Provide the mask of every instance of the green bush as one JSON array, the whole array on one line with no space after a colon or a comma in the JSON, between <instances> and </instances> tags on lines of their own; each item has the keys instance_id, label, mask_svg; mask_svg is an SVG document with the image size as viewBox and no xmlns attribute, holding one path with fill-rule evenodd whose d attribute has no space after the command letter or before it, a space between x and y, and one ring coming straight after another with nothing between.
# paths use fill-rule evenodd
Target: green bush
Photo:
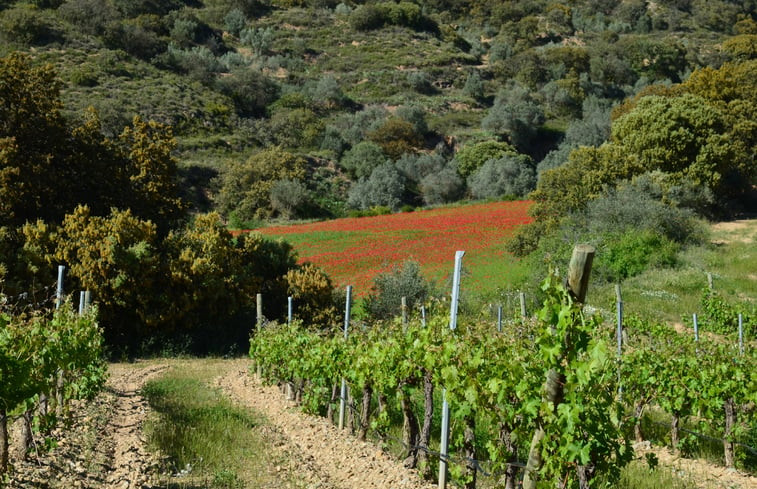
<instances>
[{"instance_id":1,"label":"green bush","mask_svg":"<svg viewBox=\"0 0 757 489\"><path fill-rule=\"evenodd\" d=\"M360 5L349 14L349 21L351 26L358 31L365 31L382 28L385 22L385 19L382 11L373 5Z\"/></svg>"},{"instance_id":2,"label":"green bush","mask_svg":"<svg viewBox=\"0 0 757 489\"><path fill-rule=\"evenodd\" d=\"M676 258L680 245L649 230L633 230L620 234L605 236L602 249L598 256L596 271L598 276L613 282L619 282L627 278L637 275L650 267L670 267L676 265Z\"/></svg>"},{"instance_id":3,"label":"green bush","mask_svg":"<svg viewBox=\"0 0 757 489\"><path fill-rule=\"evenodd\" d=\"M407 261L400 265L395 265L390 271L380 274L375 277L372 289L365 302L365 308L371 317L377 319L390 319L400 315L402 298L405 297L407 306L410 310L424 302L430 294L431 286L421 273L419 263L412 261Z\"/></svg>"},{"instance_id":4,"label":"green bush","mask_svg":"<svg viewBox=\"0 0 757 489\"><path fill-rule=\"evenodd\" d=\"M536 187L536 178L534 166L531 158L525 155L505 155L498 159L490 159L468 178L468 185L473 196L478 199L495 198L507 195L523 197Z\"/></svg>"},{"instance_id":5,"label":"green bush","mask_svg":"<svg viewBox=\"0 0 757 489\"><path fill-rule=\"evenodd\" d=\"M0 37L7 43L16 43L24 45L43 45L60 39L60 34L55 31L52 26L41 13L36 8L20 6L9 9L0 12Z\"/></svg>"},{"instance_id":6,"label":"green bush","mask_svg":"<svg viewBox=\"0 0 757 489\"><path fill-rule=\"evenodd\" d=\"M397 211L403 203L405 191L405 180L391 163L384 163L374 169L370 176L366 179L361 179L353 184L349 191L347 204L351 207L359 209L367 209L376 206L385 206Z\"/></svg>"}]
</instances>

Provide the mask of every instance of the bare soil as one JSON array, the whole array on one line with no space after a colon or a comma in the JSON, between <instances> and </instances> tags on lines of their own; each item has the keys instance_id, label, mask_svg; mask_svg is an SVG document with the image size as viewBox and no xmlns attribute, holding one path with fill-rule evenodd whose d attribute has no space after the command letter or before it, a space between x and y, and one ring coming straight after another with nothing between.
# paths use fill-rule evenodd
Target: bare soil
<instances>
[{"instance_id":1,"label":"bare soil","mask_svg":"<svg viewBox=\"0 0 757 489\"><path fill-rule=\"evenodd\" d=\"M217 379L216 383L237 402L262 414L274 424L303 457L306 465L301 469L311 473L313 479L334 489L381 489L386 488L429 489L435 486L420 479L416 472L404 468L401 462L391 458L372 443L359 441L345 432L341 432L325 418L303 414L292 401L287 401L277 387L263 386L249 374L250 361L246 360L234 360L228 372Z\"/></svg>"},{"instance_id":2,"label":"bare soil","mask_svg":"<svg viewBox=\"0 0 757 489\"><path fill-rule=\"evenodd\" d=\"M26 461L14 460L8 488L95 488L122 489L151 487L152 478L159 465L159 459L147 450L142 428L148 409L147 403L139 394L139 390L144 383L169 368L167 364L111 364L110 375L103 392L92 402L76 401L71 404L69 412L63 423L51 433L50 440L56 440L56 447L49 451L44 450L45 436L35 436L36 452L31 454Z\"/></svg>"}]
</instances>

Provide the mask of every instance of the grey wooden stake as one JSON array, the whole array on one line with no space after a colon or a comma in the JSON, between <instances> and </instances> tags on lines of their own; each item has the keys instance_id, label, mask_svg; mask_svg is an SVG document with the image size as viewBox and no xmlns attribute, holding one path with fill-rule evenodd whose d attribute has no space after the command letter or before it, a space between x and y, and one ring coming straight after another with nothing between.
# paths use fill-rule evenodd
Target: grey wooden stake
<instances>
[{"instance_id":1,"label":"grey wooden stake","mask_svg":"<svg viewBox=\"0 0 757 489\"><path fill-rule=\"evenodd\" d=\"M708 287L709 290L713 290L713 277L712 273L709 272L705 275L707 275Z\"/></svg>"},{"instance_id":2,"label":"grey wooden stake","mask_svg":"<svg viewBox=\"0 0 757 489\"><path fill-rule=\"evenodd\" d=\"M743 329L743 317L741 313L739 313L738 316L738 339L739 351L740 355L744 355Z\"/></svg>"},{"instance_id":3,"label":"grey wooden stake","mask_svg":"<svg viewBox=\"0 0 757 489\"><path fill-rule=\"evenodd\" d=\"M293 299L290 295L287 300L288 304L288 314L287 316L288 320L288 324L291 324L292 320L293 310Z\"/></svg>"},{"instance_id":4,"label":"grey wooden stake","mask_svg":"<svg viewBox=\"0 0 757 489\"><path fill-rule=\"evenodd\" d=\"M408 321L407 306L407 298L403 296L401 299L401 312L402 318L403 330L406 330Z\"/></svg>"},{"instance_id":5,"label":"grey wooden stake","mask_svg":"<svg viewBox=\"0 0 757 489\"><path fill-rule=\"evenodd\" d=\"M423 327L425 328L426 326L426 314L425 305L422 305L421 308L421 322Z\"/></svg>"},{"instance_id":6,"label":"grey wooden stake","mask_svg":"<svg viewBox=\"0 0 757 489\"><path fill-rule=\"evenodd\" d=\"M619 400L622 401L621 369L622 355L623 318L623 304L620 284L616 284L615 286L617 310L617 321L616 332L617 348L618 378L618 392Z\"/></svg>"},{"instance_id":7,"label":"grey wooden stake","mask_svg":"<svg viewBox=\"0 0 757 489\"><path fill-rule=\"evenodd\" d=\"M582 244L574 247L568 270L567 287L576 302L583 304L587 293L590 274L595 250L593 246ZM533 436L530 448L522 486L523 489L535 489L539 471L543 465L543 460L540 446L546 434L541 419L537 419L537 427ZM548 372L543 389L543 403L550 403L556 412L559 401L563 396L565 378L553 369Z\"/></svg>"},{"instance_id":8,"label":"grey wooden stake","mask_svg":"<svg viewBox=\"0 0 757 489\"><path fill-rule=\"evenodd\" d=\"M56 295L56 309L60 308L62 304L63 298L63 283L65 266L59 264L58 269L58 275Z\"/></svg>"},{"instance_id":9,"label":"grey wooden stake","mask_svg":"<svg viewBox=\"0 0 757 489\"><path fill-rule=\"evenodd\" d=\"M79 306L78 314L81 316L84 312L85 308L85 291L80 291Z\"/></svg>"},{"instance_id":10,"label":"grey wooden stake","mask_svg":"<svg viewBox=\"0 0 757 489\"><path fill-rule=\"evenodd\" d=\"M497 330L498 332L502 332L502 312L503 310L502 305L499 305L497 311Z\"/></svg>"},{"instance_id":11,"label":"grey wooden stake","mask_svg":"<svg viewBox=\"0 0 757 489\"><path fill-rule=\"evenodd\" d=\"M694 313L693 316L693 320L694 336L695 342L699 342L699 335L698 318L696 313Z\"/></svg>"},{"instance_id":12,"label":"grey wooden stake","mask_svg":"<svg viewBox=\"0 0 757 489\"><path fill-rule=\"evenodd\" d=\"M449 445L449 406L446 397L446 389L443 389L442 418L442 422L440 446L440 457L438 483L438 489L446 489L447 479L447 460ZM453 277L451 305L450 312L450 329L455 331L456 327L460 287L460 280L462 264L462 259L464 255L465 251L457 251L455 255L455 261Z\"/></svg>"},{"instance_id":13,"label":"grey wooden stake","mask_svg":"<svg viewBox=\"0 0 757 489\"><path fill-rule=\"evenodd\" d=\"M89 308L91 304L91 291L87 290L85 292L85 310L89 309Z\"/></svg>"},{"instance_id":14,"label":"grey wooden stake","mask_svg":"<svg viewBox=\"0 0 757 489\"><path fill-rule=\"evenodd\" d=\"M347 391L346 379L343 376L341 383L340 401L339 422L338 426L340 430L344 428ZM351 309L351 300L352 286L348 284L346 291L345 319L344 326L344 339L347 340Z\"/></svg>"},{"instance_id":15,"label":"grey wooden stake","mask_svg":"<svg viewBox=\"0 0 757 489\"><path fill-rule=\"evenodd\" d=\"M519 295L520 306L520 310L521 318L525 319L527 315L526 307L525 294L524 292L520 292Z\"/></svg>"},{"instance_id":16,"label":"grey wooden stake","mask_svg":"<svg viewBox=\"0 0 757 489\"><path fill-rule=\"evenodd\" d=\"M262 327L263 319L263 301L262 294L258 293L256 296L256 324L258 328Z\"/></svg>"}]
</instances>

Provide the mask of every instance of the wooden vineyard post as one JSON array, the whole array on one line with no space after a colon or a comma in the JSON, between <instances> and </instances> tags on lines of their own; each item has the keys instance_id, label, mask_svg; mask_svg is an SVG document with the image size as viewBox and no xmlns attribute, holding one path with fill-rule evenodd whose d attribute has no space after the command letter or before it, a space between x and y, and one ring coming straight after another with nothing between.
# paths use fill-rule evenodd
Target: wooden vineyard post
<instances>
[{"instance_id":1,"label":"wooden vineyard post","mask_svg":"<svg viewBox=\"0 0 757 489\"><path fill-rule=\"evenodd\" d=\"M586 296L591 268L595 251L594 247L584 244L575 246L570 262L567 280L567 287L576 302L583 304ZM537 420L537 428L532 439L523 482L522 489L535 489L539 471L543 465L543 460L541 454L541 442L546 434L541 420ZM565 378L553 369L548 372L543 390L544 392L543 401L552 405L555 411L563 394Z\"/></svg>"},{"instance_id":2,"label":"wooden vineyard post","mask_svg":"<svg viewBox=\"0 0 757 489\"><path fill-rule=\"evenodd\" d=\"M291 324L292 323L293 313L293 299L290 295L287 299L287 312L288 310L287 317L287 324Z\"/></svg>"},{"instance_id":3,"label":"wooden vineyard post","mask_svg":"<svg viewBox=\"0 0 757 489\"><path fill-rule=\"evenodd\" d=\"M520 313L522 320L525 320L527 315L526 305L525 294L524 292L520 292L519 294L520 308Z\"/></svg>"},{"instance_id":4,"label":"wooden vineyard post","mask_svg":"<svg viewBox=\"0 0 757 489\"><path fill-rule=\"evenodd\" d=\"M403 296L401 299L401 313L402 317L403 331L406 331L408 322L407 298Z\"/></svg>"},{"instance_id":5,"label":"wooden vineyard post","mask_svg":"<svg viewBox=\"0 0 757 489\"><path fill-rule=\"evenodd\" d=\"M347 389L346 380L342 377L341 384L340 400L339 423L338 427L341 431L344 427L345 421L345 412L347 396ZM351 308L351 302L352 286L347 286L346 293L345 315L344 328L344 339L347 340L348 336L348 329L350 320Z\"/></svg>"},{"instance_id":6,"label":"wooden vineyard post","mask_svg":"<svg viewBox=\"0 0 757 489\"><path fill-rule=\"evenodd\" d=\"M500 304L497 309L497 331L501 333L502 331L502 307Z\"/></svg>"},{"instance_id":7,"label":"wooden vineyard post","mask_svg":"<svg viewBox=\"0 0 757 489\"><path fill-rule=\"evenodd\" d=\"M449 407L446 397L446 390L443 390L442 417L442 424L440 446L440 457L438 483L438 489L446 489L447 477L447 460L449 445ZM452 293L450 313L450 330L456 329L458 307L462 261L465 251L457 251L455 255L455 262L453 276Z\"/></svg>"}]
</instances>

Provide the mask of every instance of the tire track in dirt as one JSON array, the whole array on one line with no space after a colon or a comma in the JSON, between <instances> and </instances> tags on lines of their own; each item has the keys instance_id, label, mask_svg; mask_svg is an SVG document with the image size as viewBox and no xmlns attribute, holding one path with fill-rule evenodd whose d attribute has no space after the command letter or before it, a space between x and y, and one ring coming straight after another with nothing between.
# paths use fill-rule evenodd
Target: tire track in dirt
<instances>
[{"instance_id":1,"label":"tire track in dirt","mask_svg":"<svg viewBox=\"0 0 757 489\"><path fill-rule=\"evenodd\" d=\"M392 459L372 443L359 441L345 432L341 432L324 418L302 414L292 401L286 401L277 388L264 386L248 374L249 360L233 360L228 371L214 382L235 401L264 415L298 450L305 465L302 470L313 472L316 479L321 481L316 487L332 487L336 489L430 489L436 486L428 482L422 481L416 472L404 468L400 462Z\"/></svg>"},{"instance_id":2,"label":"tire track in dirt","mask_svg":"<svg viewBox=\"0 0 757 489\"><path fill-rule=\"evenodd\" d=\"M102 391L92 401L71 401L65 419L60 421L51 434L57 445L48 452L40 447L44 442L42 435L35 435L35 447L41 448L29 456L27 460L12 459L13 467L7 489L131 489L152 487L152 479L158 474L159 458L148 451L142 429L149 410L146 400L139 395L139 391L146 382L168 369L170 365L137 362L130 364L110 364L109 377Z\"/></svg>"},{"instance_id":3,"label":"tire track in dirt","mask_svg":"<svg viewBox=\"0 0 757 489\"><path fill-rule=\"evenodd\" d=\"M170 368L168 365L160 364L140 367L133 364L112 364L109 369L110 375L106 387L115 396L112 408L112 414L105 429L107 434L101 441L102 447L95 450L112 454L109 472L106 478L104 487L108 489L128 489L141 487L148 482L150 466L154 463L154 456L148 452L142 427L147 415L148 403L138 392L146 382Z\"/></svg>"}]
</instances>

